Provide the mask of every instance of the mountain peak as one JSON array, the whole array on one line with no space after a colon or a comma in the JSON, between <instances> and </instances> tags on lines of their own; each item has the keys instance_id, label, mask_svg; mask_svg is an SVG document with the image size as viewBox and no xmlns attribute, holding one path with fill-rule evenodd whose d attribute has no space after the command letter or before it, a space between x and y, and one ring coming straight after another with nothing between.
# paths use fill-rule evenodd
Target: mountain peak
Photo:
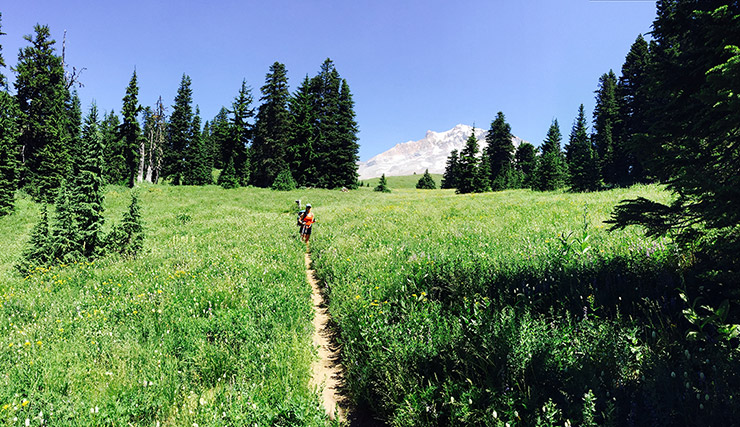
<instances>
[{"instance_id":1,"label":"mountain peak","mask_svg":"<svg viewBox=\"0 0 740 427\"><path fill-rule=\"evenodd\" d=\"M428 130L424 138L416 141L409 141L397 144L387 151L377 155L365 162L359 162L359 179L366 179L380 176L384 174L388 176L399 176L423 173L427 168L432 173L443 173L448 156L453 149L461 150L474 128L464 124L459 124L449 130L441 132ZM479 139L481 148L486 147L485 138L487 131L479 128L475 128L475 135ZM519 137L513 137L512 141L517 147L522 141Z\"/></svg>"}]
</instances>

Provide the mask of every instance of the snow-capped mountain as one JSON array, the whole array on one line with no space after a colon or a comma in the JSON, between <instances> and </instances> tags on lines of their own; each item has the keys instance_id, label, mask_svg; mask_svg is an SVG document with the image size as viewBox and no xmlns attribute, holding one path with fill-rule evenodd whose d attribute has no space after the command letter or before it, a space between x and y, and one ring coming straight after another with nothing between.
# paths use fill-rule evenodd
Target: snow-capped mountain
<instances>
[{"instance_id":1,"label":"snow-capped mountain","mask_svg":"<svg viewBox=\"0 0 740 427\"><path fill-rule=\"evenodd\" d=\"M410 141L398 144L387 151L377 155L365 162L359 162L359 179L366 179L380 176L384 174L388 176L400 176L424 173L427 168L430 173L444 173L446 161L453 149L462 150L473 129L470 125L459 124L446 132L436 132L429 130L424 138L416 141ZM485 137L488 130L476 128L475 131L481 148L486 147ZM516 148L523 141L515 136L511 138Z\"/></svg>"}]
</instances>

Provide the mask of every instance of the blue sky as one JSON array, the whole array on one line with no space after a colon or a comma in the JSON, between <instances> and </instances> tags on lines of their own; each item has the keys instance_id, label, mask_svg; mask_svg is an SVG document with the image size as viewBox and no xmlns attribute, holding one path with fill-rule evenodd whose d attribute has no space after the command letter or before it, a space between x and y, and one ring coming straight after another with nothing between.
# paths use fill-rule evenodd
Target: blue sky
<instances>
[{"instance_id":1,"label":"blue sky","mask_svg":"<svg viewBox=\"0 0 740 427\"><path fill-rule=\"evenodd\" d=\"M153 105L159 96L171 107L183 72L191 76L194 102L200 106L203 120L210 120L222 106L229 106L245 78L257 99L269 67L275 60L286 64L292 92L306 75L314 76L325 58L331 58L353 93L360 132L360 156L363 161L399 143L422 138L427 130L445 131L461 122L487 129L498 111L503 111L514 134L539 146L553 118L557 118L566 139L580 103L591 114L599 76L611 68L619 75L624 58L638 34L649 32L655 13L655 1L534 0L510 1L480 0L270 0L266 1L40 0L12 0L1 5L3 32L8 34L0 38L7 65L15 65L19 48L27 45L22 35L31 34L36 23L49 25L61 53L62 32L67 31L67 63L85 69L81 78L85 87L78 90L85 110L94 99L100 109L120 111L126 87L135 66L139 80L141 104ZM7 68L2 73L13 76Z\"/></svg>"}]
</instances>

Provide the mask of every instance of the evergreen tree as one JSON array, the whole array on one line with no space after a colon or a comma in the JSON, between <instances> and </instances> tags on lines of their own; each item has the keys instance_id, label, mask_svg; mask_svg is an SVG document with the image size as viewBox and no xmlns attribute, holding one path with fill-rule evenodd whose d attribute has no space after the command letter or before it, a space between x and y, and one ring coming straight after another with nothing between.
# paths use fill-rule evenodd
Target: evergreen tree
<instances>
[{"instance_id":1,"label":"evergreen tree","mask_svg":"<svg viewBox=\"0 0 740 427\"><path fill-rule=\"evenodd\" d=\"M277 175L271 187L272 190L284 191L288 191L296 189L296 183L291 174L287 166Z\"/></svg>"},{"instance_id":2,"label":"evergreen tree","mask_svg":"<svg viewBox=\"0 0 740 427\"><path fill-rule=\"evenodd\" d=\"M498 112L486 136L487 146L484 155L484 159L488 162L491 173L490 178L492 190L496 191L511 187L511 172L514 154L514 146L512 142L511 127L506 121L503 112Z\"/></svg>"},{"instance_id":3,"label":"evergreen tree","mask_svg":"<svg viewBox=\"0 0 740 427\"><path fill-rule=\"evenodd\" d=\"M458 171L456 192L461 194L475 192L480 186L479 181L478 168L480 161L478 157L479 148L478 144L478 140L475 135L475 128L467 140L464 148L460 153L458 163Z\"/></svg>"},{"instance_id":4,"label":"evergreen tree","mask_svg":"<svg viewBox=\"0 0 740 427\"><path fill-rule=\"evenodd\" d=\"M65 82L61 58L55 54L54 41L47 26L35 25L35 38L28 35L24 37L31 45L21 49L15 69L16 75L15 83L16 97L21 114L21 126L22 132L19 139L24 161L21 172L21 184L37 200L52 201L62 181L70 172L69 139L68 118L66 108L66 101L69 95Z\"/></svg>"},{"instance_id":5,"label":"evergreen tree","mask_svg":"<svg viewBox=\"0 0 740 427\"><path fill-rule=\"evenodd\" d=\"M69 172L73 174L77 173L81 160L84 155L82 148L81 134L82 126L82 116L81 103L76 90L72 93L67 92L68 97L65 102L65 107L67 115L66 129L68 137L67 144L69 150L70 168Z\"/></svg>"},{"instance_id":6,"label":"evergreen tree","mask_svg":"<svg viewBox=\"0 0 740 427\"><path fill-rule=\"evenodd\" d=\"M286 160L299 186L315 186L318 173L316 157L314 150L315 139L315 115L313 107L314 102L311 90L311 82L307 75L304 80L290 100L289 107L291 118L291 132L286 154Z\"/></svg>"},{"instance_id":7,"label":"evergreen tree","mask_svg":"<svg viewBox=\"0 0 740 427\"><path fill-rule=\"evenodd\" d=\"M218 185L225 189L230 189L237 188L240 186L239 182L234 165L234 157L232 156L227 160L226 165L219 176L218 181Z\"/></svg>"},{"instance_id":8,"label":"evergreen tree","mask_svg":"<svg viewBox=\"0 0 740 427\"><path fill-rule=\"evenodd\" d=\"M241 87L237 96L232 104L232 135L225 149L225 155L224 159L233 158L235 172L241 186L246 185L251 182L250 172L252 168L248 148L252 139L253 129L249 121L254 115L254 109L251 105L253 101L250 87L246 84L246 80L243 80Z\"/></svg>"},{"instance_id":9,"label":"evergreen tree","mask_svg":"<svg viewBox=\"0 0 740 427\"><path fill-rule=\"evenodd\" d=\"M442 178L441 187L443 189L447 189L456 188L458 180L459 172L459 166L458 151L455 149L453 149L450 154L447 160L445 170Z\"/></svg>"},{"instance_id":10,"label":"evergreen tree","mask_svg":"<svg viewBox=\"0 0 740 427\"><path fill-rule=\"evenodd\" d=\"M583 105L581 104L579 108L578 115L574 123L566 149L570 156L569 166L570 180L570 186L572 191L580 192L587 191L596 191L599 187L599 179L597 159L593 150L590 139L587 133L587 124Z\"/></svg>"},{"instance_id":11,"label":"evergreen tree","mask_svg":"<svg viewBox=\"0 0 740 427\"><path fill-rule=\"evenodd\" d=\"M382 174L378 184L374 189L374 191L386 193L390 193L391 191L387 184L387 180L386 179L385 174Z\"/></svg>"},{"instance_id":12,"label":"evergreen tree","mask_svg":"<svg viewBox=\"0 0 740 427\"><path fill-rule=\"evenodd\" d=\"M187 149L185 159L186 169L183 175L183 184L188 185L207 185L213 183L212 170L210 166L210 150L202 136L201 129L201 124L200 111L197 105L196 110L191 126L190 135L190 144Z\"/></svg>"},{"instance_id":13,"label":"evergreen tree","mask_svg":"<svg viewBox=\"0 0 740 427\"><path fill-rule=\"evenodd\" d=\"M490 163L481 159L475 171L474 179L473 184L474 185L473 192L486 192L491 191L491 183L490 178L491 174L490 169Z\"/></svg>"},{"instance_id":14,"label":"evergreen tree","mask_svg":"<svg viewBox=\"0 0 740 427\"><path fill-rule=\"evenodd\" d=\"M7 91L7 82L5 77L0 71L0 217L11 213L14 208L14 198L17 185L18 166L17 157L17 142L19 131L16 120L19 113L14 99ZM2 47L0 44L0 68L5 66L4 60L2 56ZM4 34L1 30L2 15L0 12L0 35Z\"/></svg>"},{"instance_id":15,"label":"evergreen tree","mask_svg":"<svg viewBox=\"0 0 740 427\"><path fill-rule=\"evenodd\" d=\"M103 212L104 189L102 175L103 152L102 137L99 127L97 106L93 104L85 121L81 140L83 157L80 162L78 171L75 177L71 199L71 204L78 230L81 246L79 250L84 257L90 259L98 255L102 247L102 229L104 221Z\"/></svg>"},{"instance_id":16,"label":"evergreen tree","mask_svg":"<svg viewBox=\"0 0 740 427\"><path fill-rule=\"evenodd\" d=\"M120 138L122 143L123 150L122 154L126 165L126 185L132 188L135 184L136 176L139 164L139 149L142 136L140 127L137 116L142 109L138 102L138 87L136 70L134 70L124 97L122 111L123 121L119 129Z\"/></svg>"},{"instance_id":17,"label":"evergreen tree","mask_svg":"<svg viewBox=\"0 0 740 427\"><path fill-rule=\"evenodd\" d=\"M436 189L436 184L434 180L430 174L429 173L428 169L426 169L424 174L423 175L419 180L416 185L417 190L418 189Z\"/></svg>"},{"instance_id":18,"label":"evergreen tree","mask_svg":"<svg viewBox=\"0 0 740 427\"><path fill-rule=\"evenodd\" d=\"M357 162L359 161L359 147L357 133L359 129L355 119L354 104L353 98L346 79L342 79L339 97L338 114L338 134L332 150L332 157L330 162L335 168L333 174L331 175L334 181L329 187L338 187L357 188L358 170Z\"/></svg>"},{"instance_id":19,"label":"evergreen tree","mask_svg":"<svg viewBox=\"0 0 740 427\"><path fill-rule=\"evenodd\" d=\"M210 123L210 135L212 151L213 165L215 169L224 169L228 160L227 153L223 152L230 144L229 140L232 136L231 126L229 122L228 111L225 107L222 107Z\"/></svg>"},{"instance_id":20,"label":"evergreen tree","mask_svg":"<svg viewBox=\"0 0 740 427\"><path fill-rule=\"evenodd\" d=\"M516 171L520 176L519 180L521 187L528 188L532 186L533 176L537 160L536 149L531 143L523 142L516 148L515 161L515 167Z\"/></svg>"},{"instance_id":21,"label":"evergreen tree","mask_svg":"<svg viewBox=\"0 0 740 427\"><path fill-rule=\"evenodd\" d=\"M114 225L107 239L106 247L109 251L116 252L126 256L135 257L142 249L145 236L140 212L140 208L136 192L132 190L131 197L131 202L128 209L123 215L121 223Z\"/></svg>"},{"instance_id":22,"label":"evergreen tree","mask_svg":"<svg viewBox=\"0 0 740 427\"><path fill-rule=\"evenodd\" d=\"M649 180L649 173L646 169L646 165L654 154L649 149L649 144L644 143L648 132L650 111L649 86L648 82L650 65L650 56L649 45L640 34L631 47L625 59L617 85L616 92L619 109L619 119L615 127L615 143L617 147L615 161L617 180L620 185L628 185L635 182L644 182Z\"/></svg>"},{"instance_id":23,"label":"evergreen tree","mask_svg":"<svg viewBox=\"0 0 740 427\"><path fill-rule=\"evenodd\" d=\"M127 170L126 161L124 155L124 141L120 136L119 130L120 126L120 118L112 111L104 115L103 119L100 125L100 129L103 141L104 151L104 163L105 167L103 171L104 180L107 184L122 185L126 185Z\"/></svg>"},{"instance_id":24,"label":"evergreen tree","mask_svg":"<svg viewBox=\"0 0 740 427\"><path fill-rule=\"evenodd\" d=\"M596 93L596 103L593 115L594 130L592 140L600 161L601 176L605 184L616 185L619 181L617 159L625 157L620 151L621 146L617 145L614 140L614 131L618 118L616 91L617 80L615 75L611 69L609 72L602 75L599 80L599 87Z\"/></svg>"},{"instance_id":25,"label":"evergreen tree","mask_svg":"<svg viewBox=\"0 0 740 427\"><path fill-rule=\"evenodd\" d=\"M566 167L563 155L560 146L562 138L557 119L555 119L548 130L546 138L540 148L542 154L537 160L535 168L533 172L532 188L541 191L551 191L560 188L564 185L566 173Z\"/></svg>"},{"instance_id":26,"label":"evergreen tree","mask_svg":"<svg viewBox=\"0 0 740 427\"><path fill-rule=\"evenodd\" d=\"M41 216L40 220L34 227L31 232L31 237L24 250L20 261L16 268L22 273L30 273L35 267L45 267L53 260L52 256L51 237L46 204L41 204Z\"/></svg>"},{"instance_id":27,"label":"evergreen tree","mask_svg":"<svg viewBox=\"0 0 740 427\"><path fill-rule=\"evenodd\" d=\"M250 163L252 170L250 179L253 184L260 187L266 187L272 184L278 175L288 168L286 156L286 150L290 136L290 114L288 110L288 102L290 97L285 66L278 62L274 62L271 66L265 82L261 89L263 95L259 100L263 102L259 107L256 117L254 137L252 142Z\"/></svg>"},{"instance_id":28,"label":"evergreen tree","mask_svg":"<svg viewBox=\"0 0 740 427\"><path fill-rule=\"evenodd\" d=\"M63 181L55 201L55 217L51 229L51 258L53 262L70 263L82 259L81 244L82 240L75 210L75 203L70 185Z\"/></svg>"},{"instance_id":29,"label":"evergreen tree","mask_svg":"<svg viewBox=\"0 0 740 427\"><path fill-rule=\"evenodd\" d=\"M186 153L190 146L192 138L192 123L193 121L191 80L189 76L183 74L180 86L175 99L175 103L168 128L169 137L167 150L165 154L165 161L163 167L163 172L164 176L169 177L173 185L180 185L182 183L187 166L186 159Z\"/></svg>"}]
</instances>

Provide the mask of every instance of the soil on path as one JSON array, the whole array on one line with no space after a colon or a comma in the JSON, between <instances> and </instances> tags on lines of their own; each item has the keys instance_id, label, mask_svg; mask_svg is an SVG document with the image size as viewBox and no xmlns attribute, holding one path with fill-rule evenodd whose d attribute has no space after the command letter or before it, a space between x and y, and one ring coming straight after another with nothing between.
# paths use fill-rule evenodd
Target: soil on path
<instances>
[{"instance_id":1,"label":"soil on path","mask_svg":"<svg viewBox=\"0 0 740 427\"><path fill-rule=\"evenodd\" d=\"M336 344L332 338L332 333L329 327L330 316L327 309L323 295L316 279L314 271L311 267L311 261L310 252L305 253L305 263L307 280L312 288L312 301L315 314L313 322L314 331L313 336L313 345L318 347L319 360L313 363L311 385L321 391L322 400L325 411L330 418L342 422L346 421L346 410L342 405L342 398L340 392L343 376L343 369L339 361L339 351Z\"/></svg>"}]
</instances>

